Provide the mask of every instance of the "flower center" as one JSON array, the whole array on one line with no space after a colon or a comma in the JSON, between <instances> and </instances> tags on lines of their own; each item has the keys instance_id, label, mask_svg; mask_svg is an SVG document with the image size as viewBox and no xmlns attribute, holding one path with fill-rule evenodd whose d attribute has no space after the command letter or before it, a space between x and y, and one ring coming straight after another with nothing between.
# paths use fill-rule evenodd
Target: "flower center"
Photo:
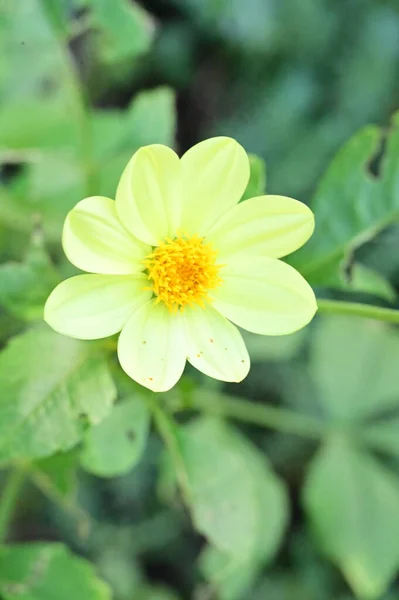
<instances>
[{"instance_id":1,"label":"flower center","mask_svg":"<svg viewBox=\"0 0 399 600\"><path fill-rule=\"evenodd\" d=\"M144 260L148 275L148 279L153 283L150 288L157 297L157 302L163 302L172 312L187 305L197 304L201 306L210 301L207 291L218 286L222 281L218 273L222 265L215 265L217 252L213 250L211 244L203 244L203 238L196 236L190 238L179 236L173 239L168 238L157 247Z\"/></svg>"}]
</instances>

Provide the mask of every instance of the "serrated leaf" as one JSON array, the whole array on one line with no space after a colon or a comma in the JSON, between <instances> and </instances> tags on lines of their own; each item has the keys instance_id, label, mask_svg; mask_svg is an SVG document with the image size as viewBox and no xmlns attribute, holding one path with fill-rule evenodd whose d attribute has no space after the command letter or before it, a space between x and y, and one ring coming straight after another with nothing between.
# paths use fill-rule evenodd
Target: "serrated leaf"
<instances>
[{"instance_id":1,"label":"serrated leaf","mask_svg":"<svg viewBox=\"0 0 399 600\"><path fill-rule=\"evenodd\" d=\"M386 226L395 221L399 213L398 196L396 192L399 176L399 116L394 119L394 127L389 137L380 176L376 177L369 171L369 164L379 151L382 135L381 130L373 126L366 127L353 136L337 155L325 174L311 203L317 225L314 233L308 243L293 257L292 262L306 277L313 284L329 284L332 270L337 271L342 260L363 243L371 239Z\"/></svg>"},{"instance_id":2,"label":"serrated leaf","mask_svg":"<svg viewBox=\"0 0 399 600\"><path fill-rule=\"evenodd\" d=\"M266 186L266 165L264 160L258 156L253 154L249 154L250 170L250 178L247 187L241 200L242 201L265 194Z\"/></svg>"},{"instance_id":3,"label":"serrated leaf","mask_svg":"<svg viewBox=\"0 0 399 600\"><path fill-rule=\"evenodd\" d=\"M187 495L196 529L206 537L210 544L239 563L244 562L264 563L272 558L277 550L286 524L288 513L287 498L283 485L267 464L265 460L249 442L231 427L217 420L202 418L185 427L180 427L177 432L181 462L180 468L184 467L186 484L188 488Z\"/></svg>"},{"instance_id":4,"label":"serrated leaf","mask_svg":"<svg viewBox=\"0 0 399 600\"><path fill-rule=\"evenodd\" d=\"M74 598L81 598L85 600L111 600L111 592L107 585L96 576L92 565L85 560L72 554L67 548L60 544L40 543L22 544L8 546L0 549L0 589L2 600L54 600L70 600Z\"/></svg>"},{"instance_id":5,"label":"serrated leaf","mask_svg":"<svg viewBox=\"0 0 399 600\"><path fill-rule=\"evenodd\" d=\"M136 396L117 404L109 415L100 424L89 429L85 435L81 460L82 466L88 471L101 477L112 477L127 473L140 459L144 451L149 430L149 413L146 405L140 397Z\"/></svg>"},{"instance_id":6,"label":"serrated leaf","mask_svg":"<svg viewBox=\"0 0 399 600\"><path fill-rule=\"evenodd\" d=\"M399 502L399 479L369 455L352 446L347 439L337 436L329 440L317 455L310 468L304 493L304 501L310 519L325 553L338 565L349 583L359 598L366 600L377 600L386 590L399 568L399 514L397 509Z\"/></svg>"},{"instance_id":7,"label":"serrated leaf","mask_svg":"<svg viewBox=\"0 0 399 600\"><path fill-rule=\"evenodd\" d=\"M40 458L60 450L67 450L76 444L82 436L84 429L84 418L93 423L99 423L108 413L116 395L115 387L110 375L105 358L96 348L95 344L86 343L64 337L43 327L33 329L13 339L0 355L0 380L2 384L2 393L0 399L0 462L5 462L18 457L25 458Z\"/></svg>"},{"instance_id":8,"label":"serrated leaf","mask_svg":"<svg viewBox=\"0 0 399 600\"><path fill-rule=\"evenodd\" d=\"M317 387L319 401L331 419L354 421L365 418L385 409L399 406L399 372L396 359L399 355L399 337L394 329L390 328L387 324L375 321L339 316L331 316L319 320L312 342L310 366L310 371Z\"/></svg>"}]
</instances>

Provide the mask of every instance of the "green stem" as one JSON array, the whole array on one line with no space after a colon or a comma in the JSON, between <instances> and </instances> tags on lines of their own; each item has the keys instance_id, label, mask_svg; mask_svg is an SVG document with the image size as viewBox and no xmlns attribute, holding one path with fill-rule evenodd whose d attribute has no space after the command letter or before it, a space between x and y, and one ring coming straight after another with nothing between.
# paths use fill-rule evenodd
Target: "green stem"
<instances>
[{"instance_id":1,"label":"green stem","mask_svg":"<svg viewBox=\"0 0 399 600\"><path fill-rule=\"evenodd\" d=\"M325 436L328 425L319 419L292 411L288 409L281 408L255 403L242 398L229 396L224 394L214 393L202 390L198 392L194 392L190 400L190 406L185 408L198 410L215 415L226 417L253 424L262 427L270 428L300 436L315 439L319 439Z\"/></svg>"},{"instance_id":2,"label":"green stem","mask_svg":"<svg viewBox=\"0 0 399 600\"><path fill-rule=\"evenodd\" d=\"M91 528L91 523L90 518L86 511L77 504L74 499L68 496L64 496L45 474L28 463L25 466L26 474L34 485L40 490L42 494L55 504L62 510L73 518L77 525L77 532L82 541L88 538Z\"/></svg>"},{"instance_id":3,"label":"green stem","mask_svg":"<svg viewBox=\"0 0 399 600\"><path fill-rule=\"evenodd\" d=\"M335 314L356 316L394 323L399 323L399 310L372 305L354 302L349 302L327 299L318 299L317 302L320 313L326 313Z\"/></svg>"},{"instance_id":4,"label":"green stem","mask_svg":"<svg viewBox=\"0 0 399 600\"><path fill-rule=\"evenodd\" d=\"M192 504L191 499L191 490L188 476L184 460L180 446L180 442L178 436L177 428L171 416L162 409L159 404L159 397L156 398L148 397L146 399L149 407L153 415L155 424L158 430L160 435L164 441L174 465L177 477L185 502L189 506Z\"/></svg>"},{"instance_id":5,"label":"green stem","mask_svg":"<svg viewBox=\"0 0 399 600\"><path fill-rule=\"evenodd\" d=\"M18 496L24 481L25 475L23 470L15 468L14 470L10 471L3 490L0 501L0 545L5 539L9 530L9 526L13 516Z\"/></svg>"}]
</instances>

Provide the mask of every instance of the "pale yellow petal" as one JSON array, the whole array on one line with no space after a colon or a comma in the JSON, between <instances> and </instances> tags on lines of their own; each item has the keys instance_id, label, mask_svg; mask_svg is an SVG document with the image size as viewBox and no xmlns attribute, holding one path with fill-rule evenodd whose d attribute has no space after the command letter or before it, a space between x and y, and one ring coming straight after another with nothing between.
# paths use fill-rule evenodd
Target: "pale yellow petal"
<instances>
[{"instance_id":1,"label":"pale yellow petal","mask_svg":"<svg viewBox=\"0 0 399 600\"><path fill-rule=\"evenodd\" d=\"M304 204L289 197L268 195L249 199L235 206L217 221L207 233L207 240L213 243L218 250L220 262L224 262L224 258L229 255L236 255L243 251L252 253L256 256L267 256L277 258L290 254L302 246L312 234L314 229L314 217L312 211Z\"/></svg>"},{"instance_id":2,"label":"pale yellow petal","mask_svg":"<svg viewBox=\"0 0 399 600\"><path fill-rule=\"evenodd\" d=\"M64 225L62 242L65 253L70 261L80 269L93 273L119 275L136 273L143 270L143 259L150 251L150 247L136 239L124 228L118 217L114 200L104 197L96 196L87 198L78 203L70 212L67 217Z\"/></svg>"},{"instance_id":3,"label":"pale yellow petal","mask_svg":"<svg viewBox=\"0 0 399 600\"><path fill-rule=\"evenodd\" d=\"M181 222L181 229L189 235L199 234L203 235L208 227L221 215L227 210L237 204L245 191L249 178L250 170L248 156L240 144L233 139L226 137L216 137L202 142L191 148L181 159L182 177L182 194L183 212Z\"/></svg>"},{"instance_id":4,"label":"pale yellow petal","mask_svg":"<svg viewBox=\"0 0 399 600\"><path fill-rule=\"evenodd\" d=\"M254 258L252 254L240 255L240 260L231 260L228 266L222 268L220 274L224 283L210 292L214 308L240 327L254 333L269 335L283 335L291 333L305 326L313 317L317 308L315 297L311 288L302 276L293 268L280 260L264 257Z\"/></svg>"},{"instance_id":5,"label":"pale yellow petal","mask_svg":"<svg viewBox=\"0 0 399 600\"><path fill-rule=\"evenodd\" d=\"M159 241L169 235L174 235L180 219L181 198L180 187L180 160L173 150L163 145L150 145L141 148L134 154L123 173L116 194L116 206L120 220L123 224L135 237L148 244L157 245Z\"/></svg>"},{"instance_id":6,"label":"pale yellow petal","mask_svg":"<svg viewBox=\"0 0 399 600\"><path fill-rule=\"evenodd\" d=\"M135 309L150 298L152 292L143 289L148 282L144 275L90 275L79 275L66 280L59 284L50 295L45 305L44 312L44 319L54 330L67 336L80 339L98 339L112 335L120 331Z\"/></svg>"},{"instance_id":7,"label":"pale yellow petal","mask_svg":"<svg viewBox=\"0 0 399 600\"><path fill-rule=\"evenodd\" d=\"M244 342L238 329L223 316L210 306L204 308L199 307L191 308L186 308L183 313L187 343L187 358L192 365L205 374L216 379L229 382L239 382L247 376L250 366L250 359Z\"/></svg>"},{"instance_id":8,"label":"pale yellow petal","mask_svg":"<svg viewBox=\"0 0 399 600\"><path fill-rule=\"evenodd\" d=\"M157 304L152 300L139 308L131 317L123 329L119 339L118 348L118 355L121 366L128 375L138 383L156 392L167 391L175 385L182 375L186 360L186 349L183 325L180 313L172 313L161 303Z\"/></svg>"}]
</instances>

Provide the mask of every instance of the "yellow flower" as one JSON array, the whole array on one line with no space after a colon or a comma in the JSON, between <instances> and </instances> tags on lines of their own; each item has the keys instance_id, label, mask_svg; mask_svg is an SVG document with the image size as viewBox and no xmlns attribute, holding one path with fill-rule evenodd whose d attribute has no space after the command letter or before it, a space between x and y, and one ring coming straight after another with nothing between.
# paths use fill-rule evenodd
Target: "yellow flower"
<instances>
[{"instance_id":1,"label":"yellow flower","mask_svg":"<svg viewBox=\"0 0 399 600\"><path fill-rule=\"evenodd\" d=\"M79 268L90 273L73 277L58 285L48 298L45 308L45 321L57 331L68 336L83 339L98 339L121 332L118 344L118 356L122 367L131 378L154 391L167 391L180 379L187 360L206 375L225 381L241 381L249 372L250 360L242 336L233 323L251 332L268 335L287 335L304 326L312 319L317 307L312 289L297 271L278 259L294 251L305 243L314 230L313 214L307 206L290 198L279 196L265 196L249 199L239 204L249 179L249 162L245 150L233 139L220 137L204 141L191 148L180 160L173 150L161 145L144 146L134 154L121 177L114 200L98 196L84 199L67 215L63 232L63 246L68 259Z\"/></svg>"}]
</instances>

